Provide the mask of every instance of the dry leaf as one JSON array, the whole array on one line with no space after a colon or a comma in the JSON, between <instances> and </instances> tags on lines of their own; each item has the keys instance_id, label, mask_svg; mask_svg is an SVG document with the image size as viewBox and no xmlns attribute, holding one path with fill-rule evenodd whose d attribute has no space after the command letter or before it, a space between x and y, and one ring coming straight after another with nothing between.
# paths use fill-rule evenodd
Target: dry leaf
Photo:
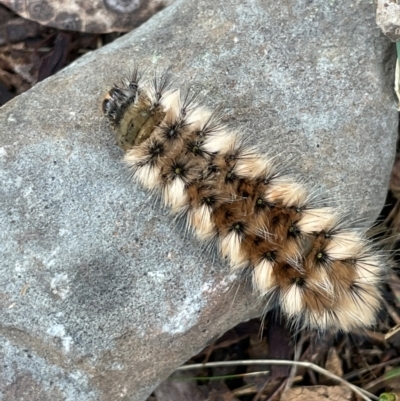
<instances>
[{"instance_id":1,"label":"dry leaf","mask_svg":"<svg viewBox=\"0 0 400 401\"><path fill-rule=\"evenodd\" d=\"M298 387L290 389L285 393L285 400L306 401L320 401L324 400L335 401L352 401L352 393L350 389L346 387L342 386L312 386L310 387Z\"/></svg>"},{"instance_id":2,"label":"dry leaf","mask_svg":"<svg viewBox=\"0 0 400 401\"><path fill-rule=\"evenodd\" d=\"M335 348L331 348L328 353L326 363L325 365L325 369L338 376L341 377L343 376L342 362ZM319 382L322 384L337 384L337 381L334 380L325 376L321 376Z\"/></svg>"},{"instance_id":3,"label":"dry leaf","mask_svg":"<svg viewBox=\"0 0 400 401\"><path fill-rule=\"evenodd\" d=\"M0 3L11 9L21 16L27 19L38 22L43 25L63 30L67 30L94 33L121 32L129 31L138 26L162 9L173 3L174 0L121 1L117 0L94 0L86 2L77 0L64 1L60 0L38 0L32 1L10 0L2 0Z\"/></svg>"}]
</instances>

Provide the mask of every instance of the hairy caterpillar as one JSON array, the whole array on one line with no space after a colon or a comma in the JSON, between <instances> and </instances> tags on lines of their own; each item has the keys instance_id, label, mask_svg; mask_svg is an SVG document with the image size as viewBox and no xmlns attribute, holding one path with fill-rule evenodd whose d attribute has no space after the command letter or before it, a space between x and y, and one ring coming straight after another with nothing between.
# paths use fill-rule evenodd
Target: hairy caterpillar
<instances>
[{"instance_id":1,"label":"hairy caterpillar","mask_svg":"<svg viewBox=\"0 0 400 401\"><path fill-rule=\"evenodd\" d=\"M102 104L103 111L115 132L118 144L126 151L125 159L135 180L152 193L160 195L163 202L173 214L184 219L188 228L202 241L217 248L222 257L228 259L232 268L251 272L254 289L271 305L279 306L288 320L298 327L349 331L374 325L382 299L380 288L385 269L381 256L372 246L361 231L346 227L343 215L333 208L319 205L313 194L303 184L288 176L269 158L259 154L239 134L230 132L221 121L220 112L211 112L198 104L189 91L182 95L179 90L172 90L167 72L149 83L144 82L135 68L132 76L110 90Z\"/></svg>"}]
</instances>

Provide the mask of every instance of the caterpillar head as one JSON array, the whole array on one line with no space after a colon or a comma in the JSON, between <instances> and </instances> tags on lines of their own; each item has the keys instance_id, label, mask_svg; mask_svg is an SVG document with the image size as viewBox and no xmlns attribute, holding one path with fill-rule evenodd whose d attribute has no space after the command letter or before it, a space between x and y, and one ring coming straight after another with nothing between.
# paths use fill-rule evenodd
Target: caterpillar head
<instances>
[{"instance_id":1,"label":"caterpillar head","mask_svg":"<svg viewBox=\"0 0 400 401\"><path fill-rule=\"evenodd\" d=\"M122 87L115 85L107 94L102 103L102 110L114 131L117 143L120 147L126 151L140 144L148 138L158 124L163 120L165 113L160 103L155 101L147 92L139 89L138 84L130 81L123 81Z\"/></svg>"}]
</instances>

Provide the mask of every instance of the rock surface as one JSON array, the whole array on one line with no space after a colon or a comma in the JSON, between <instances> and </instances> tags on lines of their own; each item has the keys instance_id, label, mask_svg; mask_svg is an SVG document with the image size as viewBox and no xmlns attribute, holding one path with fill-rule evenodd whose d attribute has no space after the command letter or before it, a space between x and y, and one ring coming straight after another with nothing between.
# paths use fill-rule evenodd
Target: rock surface
<instances>
[{"instance_id":1,"label":"rock surface","mask_svg":"<svg viewBox=\"0 0 400 401\"><path fill-rule=\"evenodd\" d=\"M399 41L400 39L400 5L395 2L384 0L377 0L377 4L376 21L378 25L382 30L384 34L394 42Z\"/></svg>"},{"instance_id":2,"label":"rock surface","mask_svg":"<svg viewBox=\"0 0 400 401\"><path fill-rule=\"evenodd\" d=\"M173 228L172 219L152 203L141 189L130 183L111 133L101 115L100 104L105 90L136 62L149 69L171 67L178 84L188 83L204 94L204 102L211 107L222 102L227 122L245 132L262 153L268 151L290 162L292 169L329 190L329 196L371 223L383 204L395 147L397 115L393 95L391 43L375 27L373 2L344 3L297 1L213 0L197 1L179 0L128 36L82 58L63 71L7 104L0 112L0 247L2 258L0 266L1 352L0 401L19 399L65 401L145 400L149 393L180 364L230 327L261 312L248 285L228 273L226 267L203 252L200 245Z\"/></svg>"}]
</instances>

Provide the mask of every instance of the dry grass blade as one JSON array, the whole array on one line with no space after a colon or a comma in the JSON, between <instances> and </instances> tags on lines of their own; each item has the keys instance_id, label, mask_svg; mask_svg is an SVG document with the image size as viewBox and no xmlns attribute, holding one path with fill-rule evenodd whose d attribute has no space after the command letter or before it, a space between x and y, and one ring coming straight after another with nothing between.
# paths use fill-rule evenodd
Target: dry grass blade
<instances>
[{"instance_id":1,"label":"dry grass blade","mask_svg":"<svg viewBox=\"0 0 400 401\"><path fill-rule=\"evenodd\" d=\"M340 377L315 364L309 362L305 362L284 360L275 360L263 359L261 360L245 360L221 362L212 362L204 364L198 364L184 365L177 369L179 371L191 370L192 369L228 366L251 365L274 365L295 366L307 368L326 376L348 387L365 401L372 401L370 400L378 401L379 398L365 390L352 384Z\"/></svg>"},{"instance_id":2,"label":"dry grass blade","mask_svg":"<svg viewBox=\"0 0 400 401\"><path fill-rule=\"evenodd\" d=\"M378 369L391 364L400 363L400 357L397 358L377 364L369 366L370 367L360 369L347 374L344 377L344 379L348 380L360 375L371 372L376 369Z\"/></svg>"}]
</instances>

